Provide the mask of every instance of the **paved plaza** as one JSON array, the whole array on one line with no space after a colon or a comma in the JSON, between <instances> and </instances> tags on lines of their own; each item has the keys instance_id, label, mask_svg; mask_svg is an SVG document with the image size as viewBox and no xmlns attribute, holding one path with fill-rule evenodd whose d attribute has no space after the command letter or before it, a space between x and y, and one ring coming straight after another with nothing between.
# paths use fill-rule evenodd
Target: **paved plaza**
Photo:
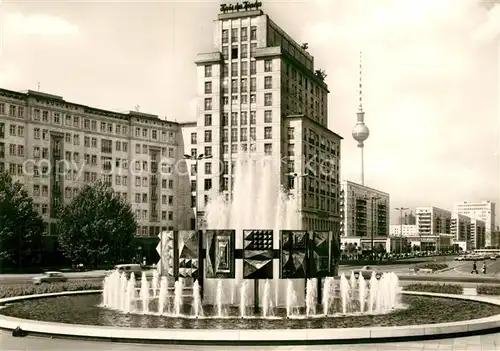
<instances>
[{"instance_id":1,"label":"paved plaza","mask_svg":"<svg viewBox=\"0 0 500 351\"><path fill-rule=\"evenodd\" d=\"M381 344L335 345L264 346L205 346L161 345L130 344L92 341L55 339L36 337L13 338L9 332L0 331L0 350L5 351L75 351L102 350L125 351L181 350L185 351L192 350L209 350L213 351L230 350L250 350L254 351L261 350L308 350L371 351L382 351L403 350L407 351L428 350L476 351L491 351L500 350L500 333L485 335L448 339L425 341L402 342Z\"/></svg>"}]
</instances>

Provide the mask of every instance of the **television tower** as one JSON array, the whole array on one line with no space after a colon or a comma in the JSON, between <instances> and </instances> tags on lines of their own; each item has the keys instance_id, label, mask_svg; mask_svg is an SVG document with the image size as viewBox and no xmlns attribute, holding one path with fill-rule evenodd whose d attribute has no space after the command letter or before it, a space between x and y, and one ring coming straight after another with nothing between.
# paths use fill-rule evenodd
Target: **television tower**
<instances>
[{"instance_id":1,"label":"television tower","mask_svg":"<svg viewBox=\"0 0 500 351\"><path fill-rule=\"evenodd\" d=\"M364 141L368 138L370 133L368 128L364 122L363 100L362 89L362 52L360 52L359 77L359 103L357 115L357 122L355 126L352 131L352 137L358 142L357 146L361 149L361 185L364 185Z\"/></svg>"}]
</instances>

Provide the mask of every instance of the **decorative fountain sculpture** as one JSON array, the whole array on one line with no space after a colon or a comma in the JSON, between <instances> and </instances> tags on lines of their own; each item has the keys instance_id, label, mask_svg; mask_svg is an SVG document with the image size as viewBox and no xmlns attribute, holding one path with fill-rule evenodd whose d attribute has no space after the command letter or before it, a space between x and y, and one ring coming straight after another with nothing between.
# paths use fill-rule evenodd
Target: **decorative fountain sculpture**
<instances>
[{"instance_id":1,"label":"decorative fountain sculpture","mask_svg":"<svg viewBox=\"0 0 500 351\"><path fill-rule=\"evenodd\" d=\"M115 272L104 279L103 306L128 313L159 314L174 317L190 317L219 318L231 316L245 318L258 316L266 318L297 317L354 313L377 313L391 311L398 303L398 277L392 273L383 274L380 280L374 275L368 280L352 275L349 279L343 275L339 279L334 279L340 254L340 245L338 233L326 231L314 231L294 230L301 226L296 197L281 190L278 173L273 168L273 162L253 160L247 157L241 157L236 168L234 196L230 203L221 196L212 198L205 211L208 230L188 230L162 232L157 250L160 256L160 261L151 281L143 274L140 287L135 287L135 278L132 274L129 280Z\"/></svg>"}]
</instances>

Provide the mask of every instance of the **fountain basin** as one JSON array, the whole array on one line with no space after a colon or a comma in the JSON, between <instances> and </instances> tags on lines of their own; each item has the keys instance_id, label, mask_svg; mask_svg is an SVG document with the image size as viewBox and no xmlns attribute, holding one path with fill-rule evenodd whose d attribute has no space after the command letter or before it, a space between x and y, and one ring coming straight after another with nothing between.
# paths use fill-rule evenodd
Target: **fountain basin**
<instances>
[{"instance_id":1,"label":"fountain basin","mask_svg":"<svg viewBox=\"0 0 500 351\"><path fill-rule=\"evenodd\" d=\"M69 337L89 339L103 339L111 341L154 343L211 344L216 345L239 344L315 344L375 342L384 342L400 340L454 337L461 335L484 333L500 327L500 313L492 316L483 318L444 323L379 327L375 326L355 328L279 329L268 330L250 329L190 329L134 328L61 323L32 320L0 315L0 328L12 330L19 326L24 330L31 333L54 337ZM426 296L432 298L444 298L456 300L466 300L477 303L485 303L493 305L488 307L500 306L500 301L493 298L474 296L451 295L416 292L402 292L406 296ZM52 298L56 296L81 296L99 294L101 291L79 291L10 298L0 300L0 304L21 303L27 300Z\"/></svg>"}]
</instances>

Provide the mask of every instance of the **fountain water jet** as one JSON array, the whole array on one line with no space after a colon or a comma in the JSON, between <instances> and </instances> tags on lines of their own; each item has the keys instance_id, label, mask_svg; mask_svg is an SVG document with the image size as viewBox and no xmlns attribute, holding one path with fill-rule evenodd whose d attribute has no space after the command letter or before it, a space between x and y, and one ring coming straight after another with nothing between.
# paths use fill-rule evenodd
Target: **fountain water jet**
<instances>
[{"instance_id":1,"label":"fountain water jet","mask_svg":"<svg viewBox=\"0 0 500 351\"><path fill-rule=\"evenodd\" d=\"M309 279L307 280L306 289L306 314L307 316L314 315L316 312L316 307L317 281L314 279Z\"/></svg>"},{"instance_id":2,"label":"fountain water jet","mask_svg":"<svg viewBox=\"0 0 500 351\"><path fill-rule=\"evenodd\" d=\"M174 312L175 316L180 316L183 304L183 300L182 296L183 290L183 283L181 279L180 279L174 283Z\"/></svg>"}]
</instances>

